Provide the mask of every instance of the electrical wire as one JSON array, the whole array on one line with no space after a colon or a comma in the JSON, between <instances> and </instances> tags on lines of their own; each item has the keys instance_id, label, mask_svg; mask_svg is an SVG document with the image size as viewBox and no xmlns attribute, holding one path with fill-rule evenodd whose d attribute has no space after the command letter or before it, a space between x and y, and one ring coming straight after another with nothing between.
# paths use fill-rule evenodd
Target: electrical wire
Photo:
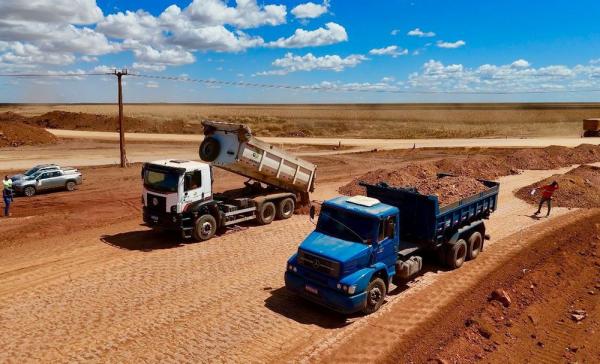
<instances>
[{"instance_id":1,"label":"electrical wire","mask_svg":"<svg viewBox=\"0 0 600 364\"><path fill-rule=\"evenodd\" d=\"M470 95L501 95L524 94L550 94L573 93L583 93L587 92L591 93L600 92L600 89L571 89L549 90L517 90L509 91L475 90L413 90L387 89L368 87L338 86L334 85L330 86L276 84L256 83L240 81L229 81L183 77L151 75L135 73L128 73L124 76L129 76L148 79L198 83L210 85L216 85L259 88L270 89L279 89L305 91L347 92L377 93L427 95L449 94ZM116 75L113 73L93 73L45 74L24 73L20 74L0 74L0 77L33 78L40 77L72 77L95 76L105 76Z\"/></svg>"}]
</instances>

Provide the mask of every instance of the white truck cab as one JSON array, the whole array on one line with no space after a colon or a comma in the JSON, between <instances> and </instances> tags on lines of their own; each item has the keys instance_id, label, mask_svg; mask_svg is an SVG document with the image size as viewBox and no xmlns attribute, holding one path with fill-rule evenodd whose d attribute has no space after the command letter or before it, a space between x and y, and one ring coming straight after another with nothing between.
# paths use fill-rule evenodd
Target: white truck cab
<instances>
[{"instance_id":1,"label":"white truck cab","mask_svg":"<svg viewBox=\"0 0 600 364\"><path fill-rule=\"evenodd\" d=\"M144 181L143 195L144 205L157 212L170 213L168 212L181 213L185 210L187 205L207 198L211 198L212 194L211 171L210 165L201 162L182 160L160 160L145 164L142 172Z\"/></svg>"}]
</instances>

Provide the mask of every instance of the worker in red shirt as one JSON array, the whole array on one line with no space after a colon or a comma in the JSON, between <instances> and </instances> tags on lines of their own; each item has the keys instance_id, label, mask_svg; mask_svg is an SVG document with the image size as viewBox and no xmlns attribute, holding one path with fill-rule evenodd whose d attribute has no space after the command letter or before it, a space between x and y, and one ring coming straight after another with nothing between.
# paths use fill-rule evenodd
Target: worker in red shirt
<instances>
[{"instance_id":1,"label":"worker in red shirt","mask_svg":"<svg viewBox=\"0 0 600 364\"><path fill-rule=\"evenodd\" d=\"M535 193L536 190L542 190L542 197L539 203L538 211L534 214L536 215L540 214L543 204L547 202L548 211L546 216L549 216L551 211L552 199L553 194L559 187L557 182L553 181L551 184L535 189L531 192Z\"/></svg>"}]
</instances>

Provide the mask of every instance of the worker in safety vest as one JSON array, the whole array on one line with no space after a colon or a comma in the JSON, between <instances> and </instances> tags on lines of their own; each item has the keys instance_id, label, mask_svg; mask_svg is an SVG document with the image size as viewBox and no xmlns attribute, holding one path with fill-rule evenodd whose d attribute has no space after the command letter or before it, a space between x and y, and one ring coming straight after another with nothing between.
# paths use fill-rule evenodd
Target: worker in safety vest
<instances>
[{"instance_id":1,"label":"worker in safety vest","mask_svg":"<svg viewBox=\"0 0 600 364\"><path fill-rule=\"evenodd\" d=\"M535 216L539 214L544 203L547 203L548 210L546 216L549 216L551 211L552 199L553 194L559 187L557 182L553 181L551 184L532 190L533 195L537 190L542 190L542 196L538 208L537 212L535 212Z\"/></svg>"},{"instance_id":2,"label":"worker in safety vest","mask_svg":"<svg viewBox=\"0 0 600 364\"><path fill-rule=\"evenodd\" d=\"M3 190L4 212L4 216L6 217L10 216L10 205L13 201L12 180L7 176L6 175L3 181Z\"/></svg>"}]
</instances>

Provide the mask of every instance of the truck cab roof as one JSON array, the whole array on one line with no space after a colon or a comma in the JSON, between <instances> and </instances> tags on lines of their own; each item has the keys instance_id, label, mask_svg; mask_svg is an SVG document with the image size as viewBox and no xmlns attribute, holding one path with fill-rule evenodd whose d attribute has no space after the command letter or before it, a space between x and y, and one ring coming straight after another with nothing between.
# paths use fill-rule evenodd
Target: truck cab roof
<instances>
[{"instance_id":1,"label":"truck cab roof","mask_svg":"<svg viewBox=\"0 0 600 364\"><path fill-rule=\"evenodd\" d=\"M396 207L382 203L376 199L363 196L341 196L325 201L322 205L349 211L369 217L378 219L398 213L400 211Z\"/></svg>"},{"instance_id":2,"label":"truck cab roof","mask_svg":"<svg viewBox=\"0 0 600 364\"><path fill-rule=\"evenodd\" d=\"M161 160L153 161L146 164L151 165L156 165L168 167L180 170L185 170L185 172L198 170L207 168L209 165L205 163L201 162L185 160L169 159L164 159L166 160Z\"/></svg>"}]
</instances>

